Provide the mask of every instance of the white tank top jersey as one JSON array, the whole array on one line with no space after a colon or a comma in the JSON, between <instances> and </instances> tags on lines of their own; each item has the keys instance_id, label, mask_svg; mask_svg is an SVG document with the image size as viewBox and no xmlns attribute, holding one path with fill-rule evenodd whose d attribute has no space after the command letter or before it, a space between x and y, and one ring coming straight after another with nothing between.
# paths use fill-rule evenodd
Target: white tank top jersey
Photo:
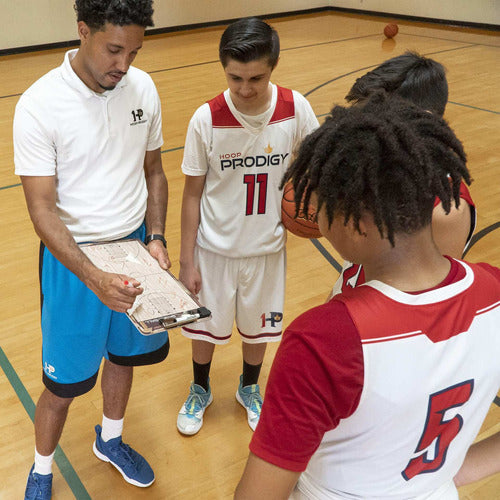
<instances>
[{"instance_id":1,"label":"white tank top jersey","mask_svg":"<svg viewBox=\"0 0 500 500\"><path fill-rule=\"evenodd\" d=\"M465 269L465 276L451 285L415 295L404 293L378 281L371 281L332 299L342 301L347 307L361 338L364 361L364 384L360 402L354 413L331 431L327 432L300 479L298 489L312 498L333 498L325 492L336 492L340 498L352 498L341 494L356 485L356 498L385 499L458 499L456 489L449 482L463 462L467 449L475 438L500 386L500 331L500 311L498 275L478 265L472 270L466 263L458 261ZM408 449L414 450L413 456L408 457Z\"/></svg>"},{"instance_id":2,"label":"white tank top jersey","mask_svg":"<svg viewBox=\"0 0 500 500\"><path fill-rule=\"evenodd\" d=\"M262 116L261 126L252 126L234 106L228 90L198 108L189 123L182 167L183 173L190 176L206 176L200 207L200 222L196 243L210 251L232 258L259 256L278 252L285 246L286 232L281 222L281 207L282 191L278 189L283 175L289 164L293 152L304 138L319 125L309 102L298 92L272 85L272 99L270 109Z\"/></svg>"},{"instance_id":3,"label":"white tank top jersey","mask_svg":"<svg viewBox=\"0 0 500 500\"><path fill-rule=\"evenodd\" d=\"M151 77L139 69L131 67L115 89L99 94L88 88L73 70L70 62L78 50L66 52L64 63L38 80L22 95L17 105L14 122L15 173L22 176L56 176L57 213L77 242L113 240L126 236L138 228L144 219L147 200L147 189L144 172L145 153L162 146L161 109L159 97Z\"/></svg>"}]
</instances>

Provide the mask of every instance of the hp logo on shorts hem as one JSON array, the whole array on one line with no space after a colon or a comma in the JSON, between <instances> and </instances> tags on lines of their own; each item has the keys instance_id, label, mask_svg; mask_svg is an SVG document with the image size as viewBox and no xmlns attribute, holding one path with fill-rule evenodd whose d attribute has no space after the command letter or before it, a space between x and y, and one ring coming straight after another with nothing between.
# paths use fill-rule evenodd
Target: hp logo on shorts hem
<instances>
[{"instance_id":1,"label":"hp logo on shorts hem","mask_svg":"<svg viewBox=\"0 0 500 500\"><path fill-rule=\"evenodd\" d=\"M44 370L47 375L48 376L53 379L57 381L57 377L53 375L55 371L55 367L54 367L46 362L44 364Z\"/></svg>"}]
</instances>

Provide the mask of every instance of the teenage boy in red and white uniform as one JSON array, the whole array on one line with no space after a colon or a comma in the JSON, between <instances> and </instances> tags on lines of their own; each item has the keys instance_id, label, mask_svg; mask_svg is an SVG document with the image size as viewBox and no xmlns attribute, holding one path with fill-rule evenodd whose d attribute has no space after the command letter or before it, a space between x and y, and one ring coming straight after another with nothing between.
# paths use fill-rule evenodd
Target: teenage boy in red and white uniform
<instances>
[{"instance_id":1,"label":"teenage boy in red and white uniform","mask_svg":"<svg viewBox=\"0 0 500 500\"><path fill-rule=\"evenodd\" d=\"M178 415L177 426L181 433L190 435L198 432L203 422L203 413L212 400L209 373L215 345L226 344L230 338L234 320L242 339L243 367L236 398L246 409L249 426L254 430L259 418L262 402L258 381L267 343L281 339L286 265L285 245L286 232L281 222L281 198L280 181L289 164L292 153L306 136L319 125L313 111L305 98L297 92L269 83L279 56L279 38L275 30L256 17L236 21L225 30L220 41L219 54L229 89L200 107L191 119L187 134L182 170L186 176L183 199L181 228L180 279L212 312L212 318L198 326L183 328L183 334L192 340L193 369L194 377L188 396Z\"/></svg>"},{"instance_id":2,"label":"teenage boy in red and white uniform","mask_svg":"<svg viewBox=\"0 0 500 500\"><path fill-rule=\"evenodd\" d=\"M437 195L445 206L458 199L460 181L470 182L462 146L443 120L402 100L375 95L362 107L334 108L331 118L305 140L285 179L293 179L296 201L313 194L321 232L345 259L363 264L367 282L301 315L287 329L271 369L261 418L250 445L251 454L234 498L283 499L379 499L458 500L457 485L500 471L500 432L467 453L500 387L500 269L484 264L470 264L441 255L433 241L431 223L434 200Z\"/></svg>"}]
</instances>

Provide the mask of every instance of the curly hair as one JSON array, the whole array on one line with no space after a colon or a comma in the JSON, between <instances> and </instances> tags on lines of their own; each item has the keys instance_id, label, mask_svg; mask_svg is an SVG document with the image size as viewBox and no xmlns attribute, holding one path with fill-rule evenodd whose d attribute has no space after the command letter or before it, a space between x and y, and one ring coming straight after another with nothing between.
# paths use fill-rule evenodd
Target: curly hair
<instances>
[{"instance_id":1,"label":"curly hair","mask_svg":"<svg viewBox=\"0 0 500 500\"><path fill-rule=\"evenodd\" d=\"M269 58L268 59L269 64L273 69L276 65L279 57L280 47L279 36L275 29L260 19L255 17L241 19L229 25L224 32L221 38L219 46L219 59L225 68L229 58L245 63L265 57Z\"/></svg>"},{"instance_id":2,"label":"curly hair","mask_svg":"<svg viewBox=\"0 0 500 500\"><path fill-rule=\"evenodd\" d=\"M444 68L438 61L422 56L415 52L407 51L407 52L384 62L376 68L357 79L355 83L345 98L349 102L357 103L365 99L374 91L381 90L398 95L425 109L443 116L448 98L448 86Z\"/></svg>"},{"instance_id":3,"label":"curly hair","mask_svg":"<svg viewBox=\"0 0 500 500\"><path fill-rule=\"evenodd\" d=\"M282 185L291 180L295 191L296 214L304 201L303 209L307 214L312 192L317 196L318 212L325 204L329 227L337 214L343 215L345 225L352 218L356 229L360 232L359 221L364 211L370 212L382 237L386 237L393 246L395 233L410 234L430 224L435 197L440 199L446 212L450 211L453 200L457 207L460 199L459 191L462 179L469 185L471 180L466 164L466 156L461 143L443 119L400 98L377 92L362 105L346 108L337 105L323 124L305 139L282 181Z\"/></svg>"},{"instance_id":4,"label":"curly hair","mask_svg":"<svg viewBox=\"0 0 500 500\"><path fill-rule=\"evenodd\" d=\"M153 0L76 0L74 6L77 13L77 21L84 21L92 30L101 30L106 22L120 26L132 25L132 24L141 26L145 28L154 25L152 20L153 10L152 6Z\"/></svg>"}]
</instances>

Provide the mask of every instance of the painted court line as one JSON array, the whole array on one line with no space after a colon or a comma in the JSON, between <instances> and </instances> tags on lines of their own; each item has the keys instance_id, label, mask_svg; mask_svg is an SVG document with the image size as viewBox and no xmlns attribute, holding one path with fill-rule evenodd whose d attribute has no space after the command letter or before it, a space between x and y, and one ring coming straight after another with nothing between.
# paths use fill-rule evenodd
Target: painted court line
<instances>
[{"instance_id":1,"label":"painted court line","mask_svg":"<svg viewBox=\"0 0 500 500\"><path fill-rule=\"evenodd\" d=\"M32 399L1 347L0 348L0 365L10 383L29 416L32 421L34 421L35 409L35 405ZM68 459L61 447L58 444L55 454L55 461L60 471L77 500L91 500L90 496ZM29 464L27 464L27 472L29 469Z\"/></svg>"},{"instance_id":2,"label":"painted court line","mask_svg":"<svg viewBox=\"0 0 500 500\"><path fill-rule=\"evenodd\" d=\"M319 251L332 266L340 273L342 269L342 267L328 251L317 239L310 239L311 242Z\"/></svg>"}]
</instances>

